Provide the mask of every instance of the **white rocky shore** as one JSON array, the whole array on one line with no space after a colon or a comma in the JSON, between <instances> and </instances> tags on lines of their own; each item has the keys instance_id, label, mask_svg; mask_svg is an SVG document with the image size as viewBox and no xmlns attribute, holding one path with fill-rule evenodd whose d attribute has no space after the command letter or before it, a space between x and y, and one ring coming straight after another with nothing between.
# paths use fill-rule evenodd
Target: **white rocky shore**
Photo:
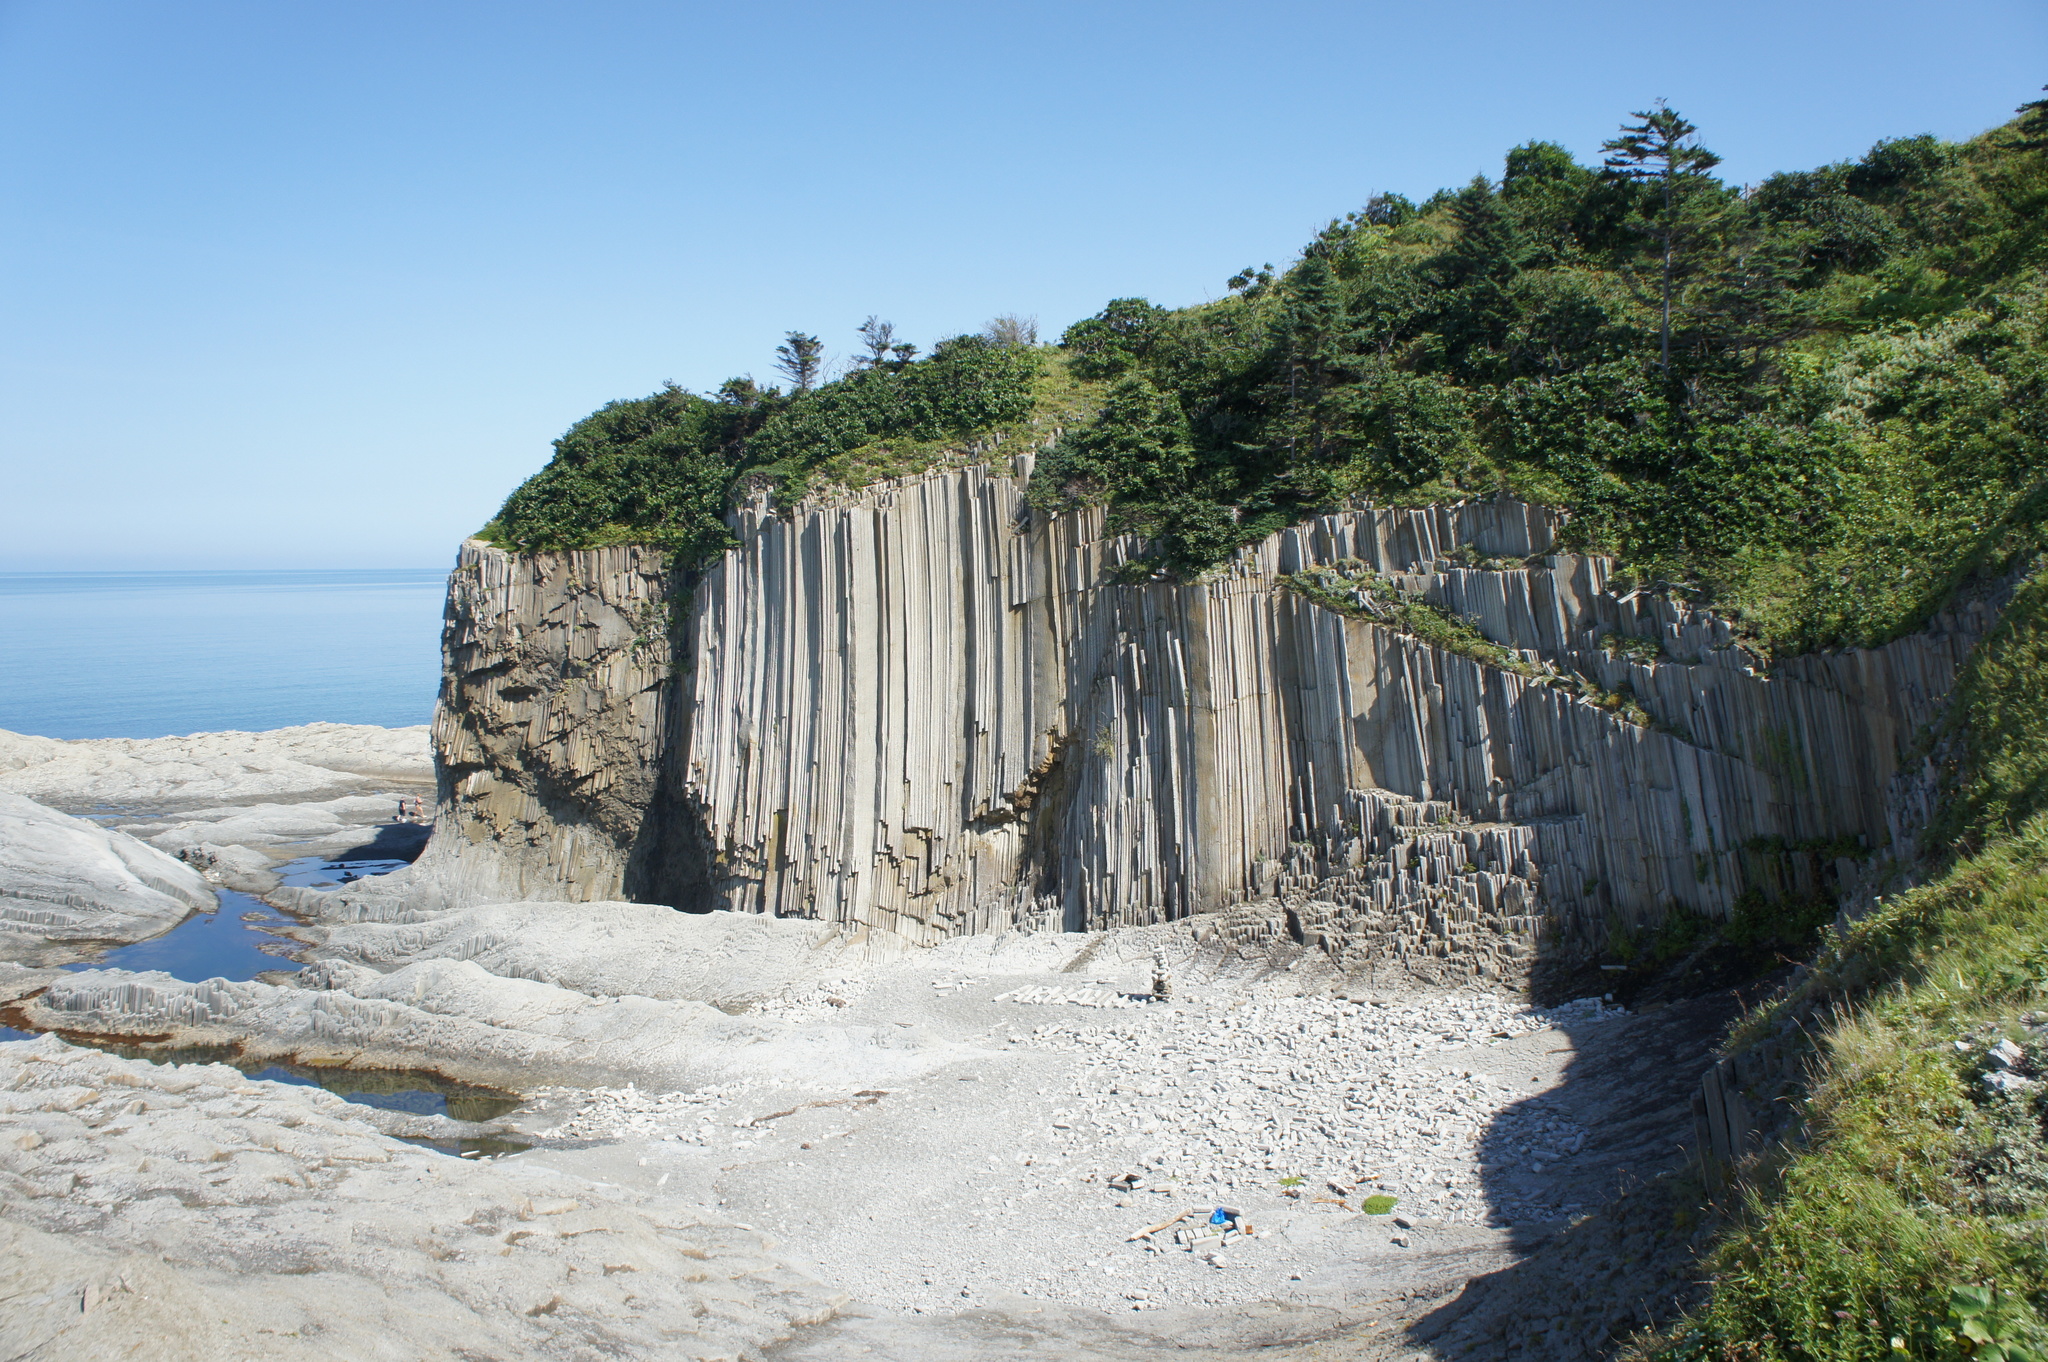
<instances>
[{"instance_id":1,"label":"white rocky shore","mask_svg":"<svg viewBox=\"0 0 2048 1362\"><path fill-rule=\"evenodd\" d=\"M322 723L264 732L227 732L152 739L55 740L0 730L0 790L116 829L199 868L219 885L260 895L280 887L279 865L295 860L343 855L408 859L425 843L426 828L393 821L399 798L432 796L434 777L426 725L395 729Z\"/></svg>"},{"instance_id":2,"label":"white rocky shore","mask_svg":"<svg viewBox=\"0 0 2048 1362\"><path fill-rule=\"evenodd\" d=\"M93 947L142 939L170 929L193 912L213 909L213 887L191 866L129 836L62 813L22 796L0 792L0 960L51 965L84 958Z\"/></svg>"},{"instance_id":3,"label":"white rocky shore","mask_svg":"<svg viewBox=\"0 0 2048 1362\"><path fill-rule=\"evenodd\" d=\"M91 808L163 810L273 800L300 802L433 783L426 725L402 728L320 723L264 732L223 732L151 739L60 740L0 731L0 788L76 812Z\"/></svg>"},{"instance_id":4,"label":"white rocky shore","mask_svg":"<svg viewBox=\"0 0 2048 1362\"><path fill-rule=\"evenodd\" d=\"M223 1068L121 1059L47 1038L0 1044L0 1233L10 1241L6 1354L115 1355L153 1339L158 1357L795 1357L1224 1356L1486 1356L1424 1350L1425 1322L1479 1278L1528 1272L1581 1214L1666 1165L1710 1026L1583 1003L1542 1012L1506 995L1346 977L1288 940L1247 945L1189 922L1103 933L986 934L915 952L823 924L620 903L470 903L408 892L406 875L343 891L282 887L278 867L345 842L369 844L423 771L421 733L375 736L352 758L339 725L274 735L214 735L106 748L119 778L93 776L77 745L22 740L0 751L44 755L3 776L59 807L97 809L118 789L123 804L106 829L30 804L0 830L0 895L54 885L74 859L84 886L115 864L169 869L165 926L216 882L256 884L294 915L302 965L245 981L53 968L74 925L21 918L16 964L0 964L8 1025L263 1061L432 1072L516 1091L526 1103L484 1129L398 1115ZM533 1147L471 1162L395 1140L486 1133ZM18 828L64 829L83 849L31 873ZM1226 1206L1249 1235L1188 1234ZM244 782L230 769L238 751L263 768Z\"/></svg>"},{"instance_id":5,"label":"white rocky shore","mask_svg":"<svg viewBox=\"0 0 2048 1362\"><path fill-rule=\"evenodd\" d=\"M7 1357L310 1359L585 1357L733 1358L832 1313L841 1298L786 1261L765 1236L669 1199L653 1202L551 1167L543 1156L480 1166L388 1138L362 1119L364 1110L320 1091L250 1080L226 1065L167 1066L117 1058L46 1039L0 1045L0 1346Z\"/></svg>"}]
</instances>

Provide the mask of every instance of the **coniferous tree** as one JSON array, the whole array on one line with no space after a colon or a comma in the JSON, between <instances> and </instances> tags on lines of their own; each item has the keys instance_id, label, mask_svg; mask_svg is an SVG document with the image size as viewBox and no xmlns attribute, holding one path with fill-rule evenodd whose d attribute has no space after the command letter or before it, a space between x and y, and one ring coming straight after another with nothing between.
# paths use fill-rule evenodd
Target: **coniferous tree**
<instances>
[{"instance_id":1,"label":"coniferous tree","mask_svg":"<svg viewBox=\"0 0 2048 1362\"><path fill-rule=\"evenodd\" d=\"M809 392L816 384L822 366L823 348L819 338L796 331L787 332L785 343L777 348L776 368L790 379L797 393Z\"/></svg>"},{"instance_id":2,"label":"coniferous tree","mask_svg":"<svg viewBox=\"0 0 2048 1362\"><path fill-rule=\"evenodd\" d=\"M1603 143L1602 150L1610 153L1603 164L1615 176L1656 185L1661 202L1657 215L1647 220L1646 229L1658 245L1661 257L1660 369L1669 374L1672 300L1680 233L1679 211L1689 189L1699 186L1722 158L1696 143L1697 128L1660 99L1652 110L1633 113L1640 123L1623 126L1621 136Z\"/></svg>"},{"instance_id":3,"label":"coniferous tree","mask_svg":"<svg viewBox=\"0 0 2048 1362\"><path fill-rule=\"evenodd\" d=\"M1256 296L1274 282L1275 276L1271 262L1267 262L1263 267L1248 266L1227 281L1227 287L1234 292L1244 292L1248 296Z\"/></svg>"},{"instance_id":4,"label":"coniferous tree","mask_svg":"<svg viewBox=\"0 0 2048 1362\"><path fill-rule=\"evenodd\" d=\"M903 347L896 342L893 324L879 319L876 315L871 314L861 326L858 332L868 353L860 358L860 365L865 368L877 368L889 361L892 354Z\"/></svg>"},{"instance_id":5,"label":"coniferous tree","mask_svg":"<svg viewBox=\"0 0 2048 1362\"><path fill-rule=\"evenodd\" d=\"M2015 111L2021 115L2019 122L2020 148L2027 150L2048 150L2048 100L2034 100L2020 106ZM2044 91L2048 91L2048 86L2043 86Z\"/></svg>"},{"instance_id":6,"label":"coniferous tree","mask_svg":"<svg viewBox=\"0 0 2048 1362\"><path fill-rule=\"evenodd\" d=\"M759 406L773 395L774 390L763 391L750 375L731 378L722 383L714 394L715 400L724 404L750 410Z\"/></svg>"},{"instance_id":7,"label":"coniferous tree","mask_svg":"<svg viewBox=\"0 0 2048 1362\"><path fill-rule=\"evenodd\" d=\"M1332 384L1341 380L1345 338L1343 290L1329 260L1337 243L1332 232L1326 230L1321 240L1310 248L1290 285L1289 294L1280 316L1287 344L1285 376L1286 396L1282 422L1290 457L1323 458L1327 452L1328 433L1325 422L1324 399Z\"/></svg>"},{"instance_id":8,"label":"coniferous tree","mask_svg":"<svg viewBox=\"0 0 2048 1362\"><path fill-rule=\"evenodd\" d=\"M1414 218L1418 211L1412 201L1399 193L1383 192L1370 196L1360 215L1368 224L1391 227L1398 226Z\"/></svg>"}]
</instances>

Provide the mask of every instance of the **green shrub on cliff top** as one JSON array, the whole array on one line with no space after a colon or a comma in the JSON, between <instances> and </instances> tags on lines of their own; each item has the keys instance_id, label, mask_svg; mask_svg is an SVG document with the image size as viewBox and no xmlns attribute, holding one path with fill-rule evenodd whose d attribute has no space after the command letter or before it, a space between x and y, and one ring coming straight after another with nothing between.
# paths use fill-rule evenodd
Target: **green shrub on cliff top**
<instances>
[{"instance_id":1,"label":"green shrub on cliff top","mask_svg":"<svg viewBox=\"0 0 2048 1362\"><path fill-rule=\"evenodd\" d=\"M556 442L554 459L513 493L486 532L496 542L523 550L565 549L624 542L645 543L669 550L683 561L698 561L732 542L723 517L742 478L760 478L788 496L800 491L819 469L837 462L887 469L890 446L924 449L982 438L1031 416L1044 356L1036 350L967 336L941 343L925 360L877 364L815 389L787 396L744 380L730 381L712 398L670 386L644 399L613 402L578 423Z\"/></svg>"},{"instance_id":2,"label":"green shrub on cliff top","mask_svg":"<svg viewBox=\"0 0 2048 1362\"><path fill-rule=\"evenodd\" d=\"M785 499L820 481L855 483L985 454L1008 435L1066 433L1039 463L1030 496L1044 509L1103 502L1114 528L1147 538L1152 568L1192 578L1276 529L1356 498L1416 505L1502 491L1564 508L1572 545L1615 555L1641 580L1673 584L1739 618L1759 647L1781 651L1881 641L1915 628L1966 579L2041 546L2048 482L2048 143L2036 113L1961 144L1921 136L1879 143L1860 161L1777 175L1741 193L1694 164L1672 182L1577 163L1561 146L1534 142L1508 152L1498 181L1481 178L1415 206L1383 197L1323 229L1287 269L1241 271L1224 299L1178 310L1123 298L1066 330L1059 352L961 337L920 362L888 360L794 397L733 382L712 398L674 391L604 408L562 438L555 460L511 497L491 531L507 544L541 549L638 538L696 557L726 542L722 518L743 478L769 478ZM1048 380L1085 399L1080 419L1040 420ZM1674 245L1667 329L1661 249Z\"/></svg>"},{"instance_id":3,"label":"green shrub on cliff top","mask_svg":"<svg viewBox=\"0 0 2048 1362\"><path fill-rule=\"evenodd\" d=\"M1576 164L1562 148L1537 142L1510 152L1500 181L1477 180L1412 212L1367 211L1330 224L1285 271L1240 273L1226 299L1176 311L1121 298L1062 338L1077 367L1116 384L1095 426L1074 430L1038 465L1038 503L1106 502L1115 524L1150 536L1157 566L1191 576L1278 527L1356 497L1413 505L1504 490L1566 508L1577 545L1616 554L1641 578L1676 583L1743 616L1758 642L1781 651L1880 641L1916 627L1964 578L2039 545L2048 457L2047 155L2017 124L1958 145L1922 137L1878 144L1861 162L1777 176L1745 196L1703 174L1688 175L1668 210L1656 184ZM1663 351L1658 241L1679 242L1668 366Z\"/></svg>"},{"instance_id":4,"label":"green shrub on cliff top","mask_svg":"<svg viewBox=\"0 0 2048 1362\"><path fill-rule=\"evenodd\" d=\"M523 550L553 550L622 542L648 543L692 557L715 551L730 539L723 520L728 488L749 426L758 419L754 409L735 402L715 402L671 385L648 398L613 402L576 424L556 442L553 461L513 493L486 533L497 542Z\"/></svg>"}]
</instances>

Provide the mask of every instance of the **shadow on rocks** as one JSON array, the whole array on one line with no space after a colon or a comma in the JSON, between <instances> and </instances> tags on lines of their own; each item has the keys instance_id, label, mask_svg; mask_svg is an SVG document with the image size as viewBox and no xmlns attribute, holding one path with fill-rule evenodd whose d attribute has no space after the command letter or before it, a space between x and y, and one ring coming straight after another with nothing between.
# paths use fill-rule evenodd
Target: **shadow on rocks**
<instances>
[{"instance_id":1,"label":"shadow on rocks","mask_svg":"<svg viewBox=\"0 0 2048 1362\"><path fill-rule=\"evenodd\" d=\"M334 861L394 860L410 863L418 858L428 842L432 829L428 824L390 823L378 826L371 840L330 855L327 859Z\"/></svg>"},{"instance_id":2,"label":"shadow on rocks","mask_svg":"<svg viewBox=\"0 0 2048 1362\"><path fill-rule=\"evenodd\" d=\"M1481 1140L1483 1178L1489 1202L1516 1226L1514 1249L1525 1256L1512 1266L1476 1279L1408 1327L1408 1342L1427 1356L1450 1359L1506 1358L1566 1362L1610 1356L1636 1331L1665 1322L1694 1302L1711 1218L1686 1146L1691 1142L1691 1096L1740 1003L1732 989L1656 1007L1630 1019L1576 1022L1564 1028L1574 1052L1561 1085L1503 1111Z\"/></svg>"}]
</instances>

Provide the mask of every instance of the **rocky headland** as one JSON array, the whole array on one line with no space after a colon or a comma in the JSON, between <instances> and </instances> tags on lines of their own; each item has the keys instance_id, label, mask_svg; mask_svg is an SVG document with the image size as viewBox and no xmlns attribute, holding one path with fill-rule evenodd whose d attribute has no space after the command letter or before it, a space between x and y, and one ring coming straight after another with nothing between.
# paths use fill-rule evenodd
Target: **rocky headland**
<instances>
[{"instance_id":1,"label":"rocky headland","mask_svg":"<svg viewBox=\"0 0 2048 1362\"><path fill-rule=\"evenodd\" d=\"M1763 666L1712 613L1610 586L1611 564L1557 550L1551 514L1513 501L1330 515L1254 546L1202 584L1132 578L1131 548L1088 516L1039 517L1019 499L1027 467L954 470L737 518L739 547L689 572L642 548L522 555L468 543L450 588L442 700L431 732L338 726L90 744L0 735L0 996L6 1025L45 1036L0 1046L0 1221L17 1241L15 1351L170 1337L185 1356L380 1356L369 1298L409 1320L403 1356L1140 1356L1155 1349L1369 1357L1588 1356L1689 1297L1695 1240L1672 1210L1765 1123L1707 1074L1734 999L1714 991L1640 1012L1606 1004L1597 962L1611 935L1727 915L1745 894L1832 894L1853 908L1906 866L1932 787L1921 734L2003 597L1980 593L1898 643ZM94 965L99 950L173 929L225 888L283 909L295 959L240 979ZM516 1094L520 1106L488 1121L406 1116L243 1076L276 1062L333 1074L424 1073ZM1402 627L1414 601L1469 622L1451 639ZM352 858L385 871L342 884L303 871ZM433 789L433 828L394 819L400 799ZM404 1141L493 1140L464 1161ZM1218 1205L1251 1234L1198 1231Z\"/></svg>"}]
</instances>

